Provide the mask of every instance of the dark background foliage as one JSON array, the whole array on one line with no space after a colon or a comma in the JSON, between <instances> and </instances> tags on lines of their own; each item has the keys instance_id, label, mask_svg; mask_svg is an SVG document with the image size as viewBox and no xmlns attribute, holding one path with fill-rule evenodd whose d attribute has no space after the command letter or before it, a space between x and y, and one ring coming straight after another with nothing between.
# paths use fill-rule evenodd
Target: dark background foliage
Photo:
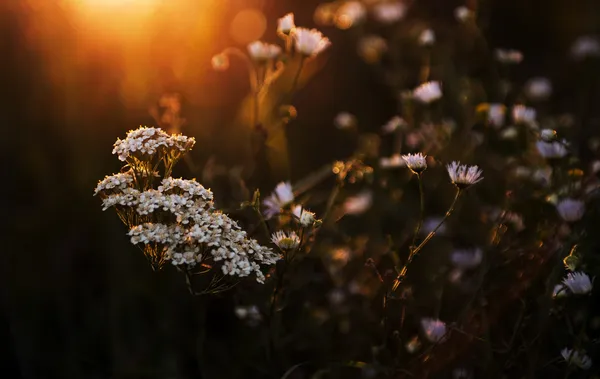
<instances>
[{"instance_id":1,"label":"dark background foliage","mask_svg":"<svg viewBox=\"0 0 600 379\"><path fill-rule=\"evenodd\" d=\"M117 159L109 153L114 139L140 124L153 124L145 106L131 109L120 100L118 82L125 73L111 70L101 59L74 72L53 73L66 82L76 75L75 89L68 93L47 73L48 58L27 41L28 25L41 15L25 1L5 0L0 6L0 79L1 105L4 208L0 321L0 369L4 378L212 378L259 377L254 361L261 348L254 331L238 321L232 310L235 301L230 293L208 298L190 297L182 278L169 267L161 272L153 272L141 254L131 246L115 215L103 212L92 192L97 180L119 168ZM326 66L293 99L300 115L291 125L293 175L296 180L334 159L346 157L353 150L330 122L339 111L349 110L359 117L361 132L375 131L396 112L396 101L385 84L356 55L354 42L343 30L323 29L333 43ZM555 81L555 109L581 107L588 115L587 134L594 135L598 126L598 95L582 99L572 96L582 80L565 57L571 42L580 34L600 33L600 14L596 0L570 2L558 1L489 0L481 3L482 32L491 47L508 47L522 50L526 58L513 74L521 82L532 76L549 76ZM199 139L192 157L203 163L213 154L229 165L238 160L236 135L227 129L247 88L237 79L205 69L201 87L191 88L174 80L168 69L157 67L159 84L156 95L162 91L209 92L218 88L220 102L189 101L183 112L190 122L182 131ZM373 320L364 320L364 331L338 341L338 331L333 327L303 328L303 303L294 304L286 312L298 315L291 327L304 332L297 340L289 363L369 354L370 347L364 336L369 335ZM272 29L276 18L289 11L294 12L298 23L310 24L317 1L264 1L261 5ZM413 15L440 27L452 23L452 13L459 1L420 0ZM494 73L486 72L480 50L466 48L461 61L473 75L485 77ZM58 44L69 44L76 33L57 10L53 37ZM235 12L250 5L242 1L224 0L227 9L212 27L226 29ZM296 284L305 287L311 302L323 302L319 280ZM224 32L207 57L232 43ZM356 307L374 306L357 301ZM315 264L312 275L323 269ZM240 288L251 293L256 287Z\"/></svg>"}]
</instances>

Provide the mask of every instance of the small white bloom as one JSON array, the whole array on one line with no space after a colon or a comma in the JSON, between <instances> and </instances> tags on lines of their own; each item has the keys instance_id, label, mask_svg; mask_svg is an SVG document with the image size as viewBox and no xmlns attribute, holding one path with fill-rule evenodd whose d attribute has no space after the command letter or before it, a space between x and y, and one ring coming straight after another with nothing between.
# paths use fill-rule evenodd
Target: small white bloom
<instances>
[{"instance_id":1,"label":"small white bloom","mask_svg":"<svg viewBox=\"0 0 600 379\"><path fill-rule=\"evenodd\" d=\"M297 220L303 227L307 227L313 225L316 219L315 214L312 212L308 211L301 206L302 205L298 205L293 208L292 212L294 216L295 216Z\"/></svg>"},{"instance_id":2,"label":"small white bloom","mask_svg":"<svg viewBox=\"0 0 600 379\"><path fill-rule=\"evenodd\" d=\"M540 133L540 138L542 141L550 143L551 142L555 141L557 137L557 134L555 130L551 129L542 129Z\"/></svg>"},{"instance_id":3,"label":"small white bloom","mask_svg":"<svg viewBox=\"0 0 600 379\"><path fill-rule=\"evenodd\" d=\"M574 365L584 370L588 370L592 366L592 362L591 358L584 353L579 352L568 348L564 348L561 352L561 355L566 362L570 364Z\"/></svg>"},{"instance_id":4,"label":"small white bloom","mask_svg":"<svg viewBox=\"0 0 600 379\"><path fill-rule=\"evenodd\" d=\"M536 101L542 101L548 99L552 93L553 88L551 83L549 79L541 77L534 77L526 82L524 89L526 96L530 99Z\"/></svg>"},{"instance_id":5,"label":"small white bloom","mask_svg":"<svg viewBox=\"0 0 600 379\"><path fill-rule=\"evenodd\" d=\"M424 29L419 36L418 40L420 45L423 46L431 46L435 43L435 39L436 40L434 31L431 29Z\"/></svg>"},{"instance_id":6,"label":"small white bloom","mask_svg":"<svg viewBox=\"0 0 600 379\"><path fill-rule=\"evenodd\" d=\"M426 318L421 320L421 325L426 338L431 342L436 343L440 342L444 338L446 334L446 324L442 321L438 319Z\"/></svg>"},{"instance_id":7,"label":"small white bloom","mask_svg":"<svg viewBox=\"0 0 600 379\"><path fill-rule=\"evenodd\" d=\"M522 124L534 127L536 126L536 110L522 105L515 105L512 109L512 114L514 122L518 124Z\"/></svg>"},{"instance_id":8,"label":"small white bloom","mask_svg":"<svg viewBox=\"0 0 600 379\"><path fill-rule=\"evenodd\" d=\"M295 249L300 245L300 239L298 235L294 232L285 233L284 231L279 231L274 233L273 234L271 240L277 247L283 251L287 251Z\"/></svg>"},{"instance_id":9,"label":"small white bloom","mask_svg":"<svg viewBox=\"0 0 600 379\"><path fill-rule=\"evenodd\" d=\"M596 173L600 172L600 160L596 160L592 162L590 166L591 172L594 174L598 174Z\"/></svg>"},{"instance_id":10,"label":"small white bloom","mask_svg":"<svg viewBox=\"0 0 600 379\"><path fill-rule=\"evenodd\" d=\"M407 126L407 124L405 120L398 116L393 116L387 123L382 126L382 131L384 134L388 134L392 133L401 127Z\"/></svg>"},{"instance_id":11,"label":"small white bloom","mask_svg":"<svg viewBox=\"0 0 600 379\"><path fill-rule=\"evenodd\" d=\"M229 59L227 55L225 54L218 54L214 56L213 56L211 60L211 65L214 70L219 71L224 71L228 69L229 65Z\"/></svg>"},{"instance_id":12,"label":"small white bloom","mask_svg":"<svg viewBox=\"0 0 600 379\"><path fill-rule=\"evenodd\" d=\"M573 272L566 275L568 276L561 282L570 290L571 293L576 294L585 294L590 293L593 287L592 283L588 275L583 272Z\"/></svg>"},{"instance_id":13,"label":"small white bloom","mask_svg":"<svg viewBox=\"0 0 600 379\"><path fill-rule=\"evenodd\" d=\"M352 114L348 112L339 112L334 119L334 124L336 128L341 129L349 129L355 127L357 124L357 118Z\"/></svg>"},{"instance_id":14,"label":"small white bloom","mask_svg":"<svg viewBox=\"0 0 600 379\"><path fill-rule=\"evenodd\" d=\"M571 48L571 53L574 59L578 60L582 60L588 57L594 57L600 56L600 42L597 37L589 36L581 36L576 39Z\"/></svg>"},{"instance_id":15,"label":"small white bloom","mask_svg":"<svg viewBox=\"0 0 600 379\"><path fill-rule=\"evenodd\" d=\"M357 1L350 1L346 2L339 7L336 13L335 20L336 26L341 29L347 29L361 22L365 19L366 15L366 11L365 7L361 2Z\"/></svg>"},{"instance_id":16,"label":"small white bloom","mask_svg":"<svg viewBox=\"0 0 600 379\"><path fill-rule=\"evenodd\" d=\"M344 211L346 214L357 215L361 214L367 211L371 207L373 198L371 191L366 191L354 196L348 197L345 201L343 205Z\"/></svg>"},{"instance_id":17,"label":"small white bloom","mask_svg":"<svg viewBox=\"0 0 600 379\"><path fill-rule=\"evenodd\" d=\"M448 165L447 166L447 170L453 184L455 184L459 189L463 189L477 183L483 179L482 174L482 170L479 169L478 166L473 166L461 165L460 162L455 161Z\"/></svg>"},{"instance_id":18,"label":"small white bloom","mask_svg":"<svg viewBox=\"0 0 600 379\"><path fill-rule=\"evenodd\" d=\"M400 154L393 154L392 156L388 157L381 157L379 161L379 164L382 169L391 169L401 167L405 167L406 163L402 158Z\"/></svg>"},{"instance_id":19,"label":"small white bloom","mask_svg":"<svg viewBox=\"0 0 600 379\"><path fill-rule=\"evenodd\" d=\"M264 62L278 57L281 52L281 48L276 45L267 43L260 41L255 41L250 43L247 47L249 55L254 61L259 62Z\"/></svg>"},{"instance_id":20,"label":"small white bloom","mask_svg":"<svg viewBox=\"0 0 600 379\"><path fill-rule=\"evenodd\" d=\"M294 201L294 196L291 184L288 182L280 182L276 187L273 193L268 197L264 200L263 204L265 207L264 213L266 218L270 218L280 213L281 209L282 208Z\"/></svg>"},{"instance_id":21,"label":"small white bloom","mask_svg":"<svg viewBox=\"0 0 600 379\"><path fill-rule=\"evenodd\" d=\"M316 56L324 50L331 44L328 38L323 36L322 33L315 29L295 28L293 32L293 36L294 38L296 51L306 56Z\"/></svg>"},{"instance_id":22,"label":"small white bloom","mask_svg":"<svg viewBox=\"0 0 600 379\"><path fill-rule=\"evenodd\" d=\"M375 20L383 24L390 24L394 23L398 21L404 17L406 12L406 6L401 2L378 2L373 8L373 15Z\"/></svg>"},{"instance_id":23,"label":"small white bloom","mask_svg":"<svg viewBox=\"0 0 600 379\"><path fill-rule=\"evenodd\" d=\"M456 19L460 22L465 22L467 21L474 16L474 14L470 9L465 6L458 6L454 11L454 15Z\"/></svg>"},{"instance_id":24,"label":"small white bloom","mask_svg":"<svg viewBox=\"0 0 600 379\"><path fill-rule=\"evenodd\" d=\"M506 107L502 104L497 103L489 104L488 113L488 123L497 129L503 126L505 121Z\"/></svg>"},{"instance_id":25,"label":"small white bloom","mask_svg":"<svg viewBox=\"0 0 600 379\"><path fill-rule=\"evenodd\" d=\"M416 88L413 92L413 97L420 102L425 103L430 103L441 98L442 96L442 91L440 83L435 81L431 81L423 84Z\"/></svg>"},{"instance_id":26,"label":"small white bloom","mask_svg":"<svg viewBox=\"0 0 600 379\"><path fill-rule=\"evenodd\" d=\"M496 49L495 52L496 59L501 63L506 64L516 64L520 63L523 59L523 55L520 51L516 50L508 49Z\"/></svg>"},{"instance_id":27,"label":"small white bloom","mask_svg":"<svg viewBox=\"0 0 600 379\"><path fill-rule=\"evenodd\" d=\"M428 156L421 153L414 154L402 155L402 159L406 162L407 167L415 174L419 174L426 170L427 166L426 157Z\"/></svg>"},{"instance_id":28,"label":"small white bloom","mask_svg":"<svg viewBox=\"0 0 600 379\"><path fill-rule=\"evenodd\" d=\"M536 147L541 156L547 159L551 159L562 158L567 155L568 151L566 147L566 141L561 141L550 142L540 141L536 141Z\"/></svg>"},{"instance_id":29,"label":"small white bloom","mask_svg":"<svg viewBox=\"0 0 600 379\"><path fill-rule=\"evenodd\" d=\"M476 248L474 249L462 249L454 250L451 255L451 261L453 264L455 266L462 269L471 269L476 267L482 262L483 256L481 249Z\"/></svg>"},{"instance_id":30,"label":"small white bloom","mask_svg":"<svg viewBox=\"0 0 600 379\"><path fill-rule=\"evenodd\" d=\"M284 35L289 35L295 28L294 19L294 15L293 13L289 13L284 16L278 20L278 25L277 32Z\"/></svg>"}]
</instances>

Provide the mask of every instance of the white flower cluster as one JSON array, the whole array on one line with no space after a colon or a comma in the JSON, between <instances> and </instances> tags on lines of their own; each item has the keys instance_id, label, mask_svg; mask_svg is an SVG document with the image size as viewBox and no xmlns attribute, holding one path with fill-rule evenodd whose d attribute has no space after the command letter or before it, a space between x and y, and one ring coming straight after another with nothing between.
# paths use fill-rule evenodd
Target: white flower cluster
<instances>
[{"instance_id":1,"label":"white flower cluster","mask_svg":"<svg viewBox=\"0 0 600 379\"><path fill-rule=\"evenodd\" d=\"M116 190L123 190L130 186L133 182L134 178L131 172L126 172L124 173L114 174L110 176L106 176L103 180L99 182L95 190L95 195L103 191Z\"/></svg>"},{"instance_id":2,"label":"white flower cluster","mask_svg":"<svg viewBox=\"0 0 600 379\"><path fill-rule=\"evenodd\" d=\"M117 154L121 161L125 161L132 155L152 156L162 149L173 149L183 153L189 151L195 143L195 139L182 135L170 135L158 128L150 127L141 127L137 129L129 131L125 140L117 139L114 145L113 154Z\"/></svg>"}]
</instances>

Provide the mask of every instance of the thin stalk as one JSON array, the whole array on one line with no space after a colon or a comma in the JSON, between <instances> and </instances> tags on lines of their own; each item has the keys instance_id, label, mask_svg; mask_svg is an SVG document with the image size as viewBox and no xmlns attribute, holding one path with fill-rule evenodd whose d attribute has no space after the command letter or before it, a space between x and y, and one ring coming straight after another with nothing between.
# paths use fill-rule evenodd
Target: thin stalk
<instances>
[{"instance_id":1,"label":"thin stalk","mask_svg":"<svg viewBox=\"0 0 600 379\"><path fill-rule=\"evenodd\" d=\"M454 211L458 200L462 192L459 188L456 193L456 194L452 203L445 215L443 219L438 224L417 247L411 250L408 258L402 269L398 275L394 283L392 288L392 292L395 292L403 280L407 273L408 267L412 262L414 258L422 249L435 235L438 230L444 223Z\"/></svg>"},{"instance_id":2,"label":"thin stalk","mask_svg":"<svg viewBox=\"0 0 600 379\"><path fill-rule=\"evenodd\" d=\"M298 69L295 74L292 84L291 91L290 89L289 96L291 97L295 91L297 87L302 70L303 69L306 58L302 56L299 63Z\"/></svg>"},{"instance_id":3,"label":"thin stalk","mask_svg":"<svg viewBox=\"0 0 600 379\"><path fill-rule=\"evenodd\" d=\"M420 198L420 214L418 223L414 233L413 239L410 246L411 249L415 246L416 240L420 231L421 230L424 219L424 192L421 174L419 173L415 175L417 175L419 188Z\"/></svg>"}]
</instances>

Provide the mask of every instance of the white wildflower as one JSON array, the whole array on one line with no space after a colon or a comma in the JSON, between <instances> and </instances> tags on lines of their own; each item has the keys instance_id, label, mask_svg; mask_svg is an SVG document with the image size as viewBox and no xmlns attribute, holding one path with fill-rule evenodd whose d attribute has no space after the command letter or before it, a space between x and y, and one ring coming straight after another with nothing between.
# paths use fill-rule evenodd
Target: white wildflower
<instances>
[{"instance_id":1,"label":"white wildflower","mask_svg":"<svg viewBox=\"0 0 600 379\"><path fill-rule=\"evenodd\" d=\"M548 142L542 141L536 141L536 147L541 156L547 159L553 159L562 158L568 154L568 151L566 147L567 143L563 139L563 141Z\"/></svg>"},{"instance_id":2,"label":"white wildflower","mask_svg":"<svg viewBox=\"0 0 600 379\"><path fill-rule=\"evenodd\" d=\"M283 251L288 251L296 249L300 244L300 238L294 231L287 233L283 231L279 231L272 234L271 240L277 247Z\"/></svg>"},{"instance_id":3,"label":"white wildflower","mask_svg":"<svg viewBox=\"0 0 600 379\"><path fill-rule=\"evenodd\" d=\"M477 183L483 179L482 175L482 171L476 166L461 165L460 162L455 161L448 165L447 166L447 170L453 184L457 186L460 189L464 189L472 185Z\"/></svg>"},{"instance_id":4,"label":"white wildflower","mask_svg":"<svg viewBox=\"0 0 600 379\"><path fill-rule=\"evenodd\" d=\"M419 36L418 41L421 46L423 46L427 47L432 46L435 42L436 39L434 31L431 29L424 29Z\"/></svg>"},{"instance_id":5,"label":"white wildflower","mask_svg":"<svg viewBox=\"0 0 600 379\"><path fill-rule=\"evenodd\" d=\"M562 284L556 284L553 290L552 296L553 298L557 298L566 297L568 293L567 291L567 287L566 287Z\"/></svg>"},{"instance_id":6,"label":"white wildflower","mask_svg":"<svg viewBox=\"0 0 600 379\"><path fill-rule=\"evenodd\" d=\"M369 191L365 191L357 195L349 197L344 202L343 207L345 214L357 215L361 214L365 212L371 207L373 199L373 194Z\"/></svg>"},{"instance_id":7,"label":"white wildflower","mask_svg":"<svg viewBox=\"0 0 600 379\"><path fill-rule=\"evenodd\" d=\"M393 116L387 123L382 126L382 131L384 134L388 134L392 133L398 129L399 128L404 127L408 125L406 121L400 117L398 116Z\"/></svg>"},{"instance_id":8,"label":"white wildflower","mask_svg":"<svg viewBox=\"0 0 600 379\"><path fill-rule=\"evenodd\" d=\"M536 127L536 110L522 105L515 105L512 109L512 116L515 123L520 124L527 125L531 127Z\"/></svg>"},{"instance_id":9,"label":"white wildflower","mask_svg":"<svg viewBox=\"0 0 600 379\"><path fill-rule=\"evenodd\" d=\"M294 200L294 196L291 184L288 182L280 182L276 187L273 193L268 197L264 200L263 204L265 207L264 214L266 218L270 218L280 213L281 209L290 204Z\"/></svg>"},{"instance_id":10,"label":"white wildflower","mask_svg":"<svg viewBox=\"0 0 600 379\"><path fill-rule=\"evenodd\" d=\"M593 36L589 36L581 36L576 39L571 47L571 54L574 59L578 60L582 60L588 57L595 57L600 56L600 40Z\"/></svg>"},{"instance_id":11,"label":"white wildflower","mask_svg":"<svg viewBox=\"0 0 600 379\"><path fill-rule=\"evenodd\" d=\"M593 286L589 276L583 272L571 272L573 273L568 273L566 278L562 282L570 291L571 293L576 294L586 294L592 291Z\"/></svg>"},{"instance_id":12,"label":"white wildflower","mask_svg":"<svg viewBox=\"0 0 600 379\"><path fill-rule=\"evenodd\" d=\"M247 45L248 52L251 58L255 61L259 63L263 63L269 60L275 59L279 56L281 52L281 48L276 45L267 43L260 41L254 41Z\"/></svg>"},{"instance_id":13,"label":"white wildflower","mask_svg":"<svg viewBox=\"0 0 600 379\"><path fill-rule=\"evenodd\" d=\"M442 92L440 83L435 81L431 81L423 84L416 88L413 92L413 97L420 102L425 103L430 103L441 98L442 96Z\"/></svg>"},{"instance_id":14,"label":"white wildflower","mask_svg":"<svg viewBox=\"0 0 600 379\"><path fill-rule=\"evenodd\" d=\"M523 55L520 51L516 50L508 49L496 49L495 52L496 59L501 63L506 64L516 64L520 63L523 59Z\"/></svg>"},{"instance_id":15,"label":"white wildflower","mask_svg":"<svg viewBox=\"0 0 600 379\"><path fill-rule=\"evenodd\" d=\"M388 157L380 157L379 162L380 167L383 169L392 169L406 166L406 163L402 158L400 154L393 154L392 156Z\"/></svg>"},{"instance_id":16,"label":"white wildflower","mask_svg":"<svg viewBox=\"0 0 600 379\"><path fill-rule=\"evenodd\" d=\"M540 133L540 139L545 142L550 143L556 141L557 137L557 133L555 130L551 129L542 129Z\"/></svg>"},{"instance_id":17,"label":"white wildflower","mask_svg":"<svg viewBox=\"0 0 600 379\"><path fill-rule=\"evenodd\" d=\"M510 140L516 138L518 135L518 130L516 127L512 126L503 130L500 134L500 138L506 140Z\"/></svg>"},{"instance_id":18,"label":"white wildflower","mask_svg":"<svg viewBox=\"0 0 600 379\"><path fill-rule=\"evenodd\" d=\"M454 15L456 19L457 20L464 23L474 16L474 14L470 9L465 6L458 6L454 11Z\"/></svg>"},{"instance_id":19,"label":"white wildflower","mask_svg":"<svg viewBox=\"0 0 600 379\"><path fill-rule=\"evenodd\" d=\"M278 20L278 25L277 32L280 34L285 35L289 35L295 28L294 18L294 14L293 13L289 13L284 16Z\"/></svg>"},{"instance_id":20,"label":"white wildflower","mask_svg":"<svg viewBox=\"0 0 600 379\"><path fill-rule=\"evenodd\" d=\"M415 174L419 174L427 169L427 164L426 159L427 155L423 155L422 153L417 153L415 154L402 155L402 159L406 162L407 167Z\"/></svg>"},{"instance_id":21,"label":"white wildflower","mask_svg":"<svg viewBox=\"0 0 600 379\"><path fill-rule=\"evenodd\" d=\"M552 84L549 79L541 77L534 77L526 82L524 89L526 96L531 100L538 101L542 101L548 99L552 93Z\"/></svg>"},{"instance_id":22,"label":"white wildflower","mask_svg":"<svg viewBox=\"0 0 600 379\"><path fill-rule=\"evenodd\" d=\"M442 321L438 319L425 318L421 320L421 325L426 338L431 342L436 343L440 342L445 337L446 333L446 324Z\"/></svg>"},{"instance_id":23,"label":"white wildflower","mask_svg":"<svg viewBox=\"0 0 600 379\"><path fill-rule=\"evenodd\" d=\"M293 32L293 36L294 38L296 51L308 57L317 55L327 48L331 44L328 38L323 36L322 33L315 29L295 28Z\"/></svg>"},{"instance_id":24,"label":"white wildflower","mask_svg":"<svg viewBox=\"0 0 600 379\"><path fill-rule=\"evenodd\" d=\"M398 21L404 17L406 12L406 5L401 2L378 2L373 8L373 15L375 20L383 24L390 24L394 23Z\"/></svg>"},{"instance_id":25,"label":"white wildflower","mask_svg":"<svg viewBox=\"0 0 600 379\"><path fill-rule=\"evenodd\" d=\"M450 258L453 265L461 269L472 269L478 266L482 262L483 256L481 249L476 248L474 249L462 249L454 250L451 255Z\"/></svg>"},{"instance_id":26,"label":"white wildflower","mask_svg":"<svg viewBox=\"0 0 600 379\"><path fill-rule=\"evenodd\" d=\"M334 119L334 123L335 127L342 130L345 129L349 129L355 127L357 124L357 118L352 114L348 112L339 112Z\"/></svg>"},{"instance_id":27,"label":"white wildflower","mask_svg":"<svg viewBox=\"0 0 600 379\"><path fill-rule=\"evenodd\" d=\"M292 210L292 213L301 226L306 227L310 226L314 224L316 220L315 214L305 209L300 205L296 205Z\"/></svg>"},{"instance_id":28,"label":"white wildflower","mask_svg":"<svg viewBox=\"0 0 600 379\"><path fill-rule=\"evenodd\" d=\"M497 103L489 104L488 113L488 123L495 128L499 128L503 126L505 121L506 107L502 104Z\"/></svg>"},{"instance_id":29,"label":"white wildflower","mask_svg":"<svg viewBox=\"0 0 600 379\"><path fill-rule=\"evenodd\" d=\"M583 353L568 348L564 348L561 352L561 355L566 362L570 364L574 365L584 370L590 369L592 365L592 361L590 357Z\"/></svg>"}]
</instances>

